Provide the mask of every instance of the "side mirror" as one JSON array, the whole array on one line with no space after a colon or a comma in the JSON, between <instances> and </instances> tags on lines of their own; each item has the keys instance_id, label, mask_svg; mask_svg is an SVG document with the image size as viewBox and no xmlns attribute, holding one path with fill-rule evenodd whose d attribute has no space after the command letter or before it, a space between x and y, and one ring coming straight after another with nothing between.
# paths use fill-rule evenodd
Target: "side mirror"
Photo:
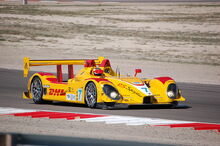
<instances>
[{"instance_id":1,"label":"side mirror","mask_svg":"<svg viewBox=\"0 0 220 146\"><path fill-rule=\"evenodd\" d=\"M135 78L137 74L142 72L142 70L140 69L135 69L135 76L134 74Z\"/></svg>"}]
</instances>

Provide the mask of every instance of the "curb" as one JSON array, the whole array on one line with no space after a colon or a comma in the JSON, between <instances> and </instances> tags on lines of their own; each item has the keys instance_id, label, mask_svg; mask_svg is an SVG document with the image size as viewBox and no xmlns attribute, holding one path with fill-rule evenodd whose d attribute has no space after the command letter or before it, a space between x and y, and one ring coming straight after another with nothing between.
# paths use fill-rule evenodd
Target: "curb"
<instances>
[{"instance_id":1,"label":"curb","mask_svg":"<svg viewBox=\"0 0 220 146\"><path fill-rule=\"evenodd\" d=\"M103 122L106 124L125 124L131 126L136 126L140 125L147 126L166 126L172 128L192 128L195 130L216 130L220 133L220 124L212 123L206 123L190 121L186 121L174 120L155 118L144 118L140 117L124 116L110 115L98 114L86 113L66 112L54 111L44 110L24 109L13 108L5 107L0 107L0 116L8 115L12 115L16 117L21 117L40 118L59 119L63 119L75 121L96 122Z\"/></svg>"}]
</instances>

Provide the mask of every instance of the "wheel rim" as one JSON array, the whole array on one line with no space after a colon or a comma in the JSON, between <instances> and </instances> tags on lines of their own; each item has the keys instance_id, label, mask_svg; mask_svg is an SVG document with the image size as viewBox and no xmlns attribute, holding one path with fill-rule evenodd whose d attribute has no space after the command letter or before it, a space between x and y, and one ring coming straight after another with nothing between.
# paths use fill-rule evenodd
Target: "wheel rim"
<instances>
[{"instance_id":1,"label":"wheel rim","mask_svg":"<svg viewBox=\"0 0 220 146\"><path fill-rule=\"evenodd\" d=\"M33 99L37 100L41 99L42 93L42 85L40 79L35 79L32 83L31 87L31 91Z\"/></svg>"},{"instance_id":2,"label":"wheel rim","mask_svg":"<svg viewBox=\"0 0 220 146\"><path fill-rule=\"evenodd\" d=\"M96 91L96 87L95 87L94 83L89 83L86 88L86 101L88 106L91 107L95 107L96 103L97 95Z\"/></svg>"}]
</instances>

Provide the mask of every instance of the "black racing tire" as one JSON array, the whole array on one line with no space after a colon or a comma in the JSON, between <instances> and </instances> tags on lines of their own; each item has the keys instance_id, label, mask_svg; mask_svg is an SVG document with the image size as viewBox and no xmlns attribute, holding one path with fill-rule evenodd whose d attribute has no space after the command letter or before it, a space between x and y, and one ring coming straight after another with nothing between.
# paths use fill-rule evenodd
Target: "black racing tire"
<instances>
[{"instance_id":1,"label":"black racing tire","mask_svg":"<svg viewBox=\"0 0 220 146\"><path fill-rule=\"evenodd\" d=\"M93 82L89 82L86 86L85 91L85 101L88 107L92 108L96 108L97 102L97 89L94 83Z\"/></svg>"},{"instance_id":2,"label":"black racing tire","mask_svg":"<svg viewBox=\"0 0 220 146\"><path fill-rule=\"evenodd\" d=\"M32 80L31 84L30 89L34 103L36 104L40 104L44 103L44 100L42 99L43 95L43 88L41 79L37 76L35 76Z\"/></svg>"}]
</instances>

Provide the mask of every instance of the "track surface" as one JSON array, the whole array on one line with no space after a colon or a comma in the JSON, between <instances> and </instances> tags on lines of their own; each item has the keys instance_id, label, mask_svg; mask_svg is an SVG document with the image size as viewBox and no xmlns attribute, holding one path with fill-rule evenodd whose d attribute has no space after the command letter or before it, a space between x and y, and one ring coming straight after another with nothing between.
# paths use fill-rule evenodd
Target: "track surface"
<instances>
[{"instance_id":1,"label":"track surface","mask_svg":"<svg viewBox=\"0 0 220 146\"><path fill-rule=\"evenodd\" d=\"M219 2L220 0L76 0L78 1L82 1L97 2L131 2L135 3L140 2ZM71 1L75 1L73 0L68 0Z\"/></svg>"},{"instance_id":2,"label":"track surface","mask_svg":"<svg viewBox=\"0 0 220 146\"><path fill-rule=\"evenodd\" d=\"M1 80L0 89L0 107L10 107L30 109L38 109L51 110L64 111L79 112L90 113L103 114L120 115L133 116L144 117L159 118L179 120L197 121L202 122L220 123L220 85L206 85L202 84L182 83L177 83L181 89L183 94L187 99L187 105L190 107L186 108L170 109L164 107L162 108L153 106L148 106L134 107L127 109L108 110L94 109L90 109L85 106L81 105L66 103L58 103L39 105L34 104L32 100L26 100L22 99L22 93L26 88L27 79L23 78L23 71L14 70L0 69L0 82Z\"/></svg>"}]
</instances>

